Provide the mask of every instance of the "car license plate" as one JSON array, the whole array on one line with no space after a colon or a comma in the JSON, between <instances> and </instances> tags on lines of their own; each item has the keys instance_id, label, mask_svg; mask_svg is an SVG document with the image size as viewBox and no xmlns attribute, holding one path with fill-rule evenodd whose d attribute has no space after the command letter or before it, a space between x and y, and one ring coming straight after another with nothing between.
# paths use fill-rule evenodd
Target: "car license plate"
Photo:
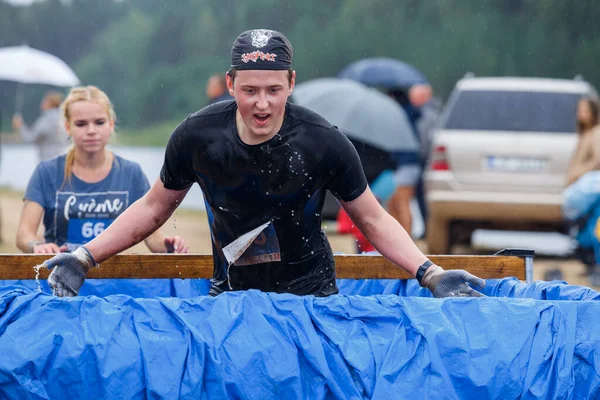
<instances>
[{"instance_id":1,"label":"car license plate","mask_svg":"<svg viewBox=\"0 0 600 400\"><path fill-rule=\"evenodd\" d=\"M526 157L495 156L488 156L485 164L489 171L498 172L543 172L547 166L547 160L542 158Z\"/></svg>"}]
</instances>

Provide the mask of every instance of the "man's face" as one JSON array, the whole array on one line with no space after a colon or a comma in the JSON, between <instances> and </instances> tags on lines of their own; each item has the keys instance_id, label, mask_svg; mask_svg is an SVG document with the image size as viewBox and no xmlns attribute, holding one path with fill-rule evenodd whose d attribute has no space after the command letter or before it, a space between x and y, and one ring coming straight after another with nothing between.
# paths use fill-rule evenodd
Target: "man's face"
<instances>
[{"instance_id":1,"label":"man's face","mask_svg":"<svg viewBox=\"0 0 600 400\"><path fill-rule=\"evenodd\" d=\"M257 144L268 140L276 134L282 126L287 98L291 95L295 82L295 72L293 72L291 82L288 79L288 70L277 71L257 70L243 70L236 72L234 81L227 75L227 83L230 94L235 97L238 107L238 129L242 140L249 144ZM240 116L242 123L240 127Z\"/></svg>"}]
</instances>

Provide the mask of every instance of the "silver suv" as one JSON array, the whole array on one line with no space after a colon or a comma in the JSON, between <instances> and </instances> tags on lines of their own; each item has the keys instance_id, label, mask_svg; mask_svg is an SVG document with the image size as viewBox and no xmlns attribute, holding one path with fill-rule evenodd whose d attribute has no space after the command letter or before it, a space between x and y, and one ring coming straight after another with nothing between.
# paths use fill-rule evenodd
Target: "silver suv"
<instances>
[{"instance_id":1,"label":"silver suv","mask_svg":"<svg viewBox=\"0 0 600 400\"><path fill-rule=\"evenodd\" d=\"M431 158L424 176L429 210L427 225L427 244L429 254L450 253L454 243L469 242L474 229L545 230L554 231L563 229L563 217L560 210L561 192L564 186L566 170L577 140L576 129L576 106L582 96L598 97L591 84L580 79L568 80L533 78L478 78L468 76L457 83L443 112L439 126L434 135Z\"/></svg>"}]
</instances>

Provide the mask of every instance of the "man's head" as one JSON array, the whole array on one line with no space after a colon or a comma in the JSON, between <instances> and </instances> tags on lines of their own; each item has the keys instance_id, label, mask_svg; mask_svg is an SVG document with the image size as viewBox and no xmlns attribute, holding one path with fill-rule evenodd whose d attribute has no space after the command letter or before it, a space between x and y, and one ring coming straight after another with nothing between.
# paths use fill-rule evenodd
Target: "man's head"
<instances>
[{"instance_id":1,"label":"man's head","mask_svg":"<svg viewBox=\"0 0 600 400\"><path fill-rule=\"evenodd\" d=\"M214 99L219 97L223 95L227 92L227 85L226 80L224 75L220 74L215 74L210 77L207 82L206 89L206 94L209 99Z\"/></svg>"},{"instance_id":2,"label":"man's head","mask_svg":"<svg viewBox=\"0 0 600 400\"><path fill-rule=\"evenodd\" d=\"M410 87L409 92L409 97L410 101L414 106L419 107L423 106L425 104L430 101L433 93L432 90L431 85L427 84L417 84Z\"/></svg>"},{"instance_id":3,"label":"man's head","mask_svg":"<svg viewBox=\"0 0 600 400\"><path fill-rule=\"evenodd\" d=\"M63 94L57 91L48 91L43 98L40 105L40 110L44 111L55 108L59 108L64 98Z\"/></svg>"},{"instance_id":4,"label":"man's head","mask_svg":"<svg viewBox=\"0 0 600 400\"><path fill-rule=\"evenodd\" d=\"M282 126L287 98L291 95L295 82L295 72L292 68L292 46L284 35L275 31L260 29L244 32L238 36L233 45L231 52L231 68L227 75L227 86L230 93L235 98L238 105L237 124L240 136L246 143L255 144L268 140L276 134Z\"/></svg>"}]
</instances>

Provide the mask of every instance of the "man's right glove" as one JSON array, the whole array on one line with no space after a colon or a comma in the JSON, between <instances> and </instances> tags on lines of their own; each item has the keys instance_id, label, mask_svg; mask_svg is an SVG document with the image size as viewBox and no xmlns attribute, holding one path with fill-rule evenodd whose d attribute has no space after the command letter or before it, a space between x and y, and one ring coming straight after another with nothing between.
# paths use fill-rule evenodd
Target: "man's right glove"
<instances>
[{"instance_id":1,"label":"man's right glove","mask_svg":"<svg viewBox=\"0 0 600 400\"><path fill-rule=\"evenodd\" d=\"M475 276L464 270L451 270L447 271L429 261L420 268L421 272L424 270L424 274L416 273L421 286L429 289L435 298L450 297L486 297L481 293L473 288L482 289L486 284L485 280Z\"/></svg>"},{"instance_id":2,"label":"man's right glove","mask_svg":"<svg viewBox=\"0 0 600 400\"><path fill-rule=\"evenodd\" d=\"M48 278L48 282L53 290L53 294L61 297L65 296L70 297L76 296L85 279L90 268L97 266L96 262L90 252L84 247L80 247L71 253L61 253L48 260L42 264L49 269L53 269Z\"/></svg>"}]
</instances>

